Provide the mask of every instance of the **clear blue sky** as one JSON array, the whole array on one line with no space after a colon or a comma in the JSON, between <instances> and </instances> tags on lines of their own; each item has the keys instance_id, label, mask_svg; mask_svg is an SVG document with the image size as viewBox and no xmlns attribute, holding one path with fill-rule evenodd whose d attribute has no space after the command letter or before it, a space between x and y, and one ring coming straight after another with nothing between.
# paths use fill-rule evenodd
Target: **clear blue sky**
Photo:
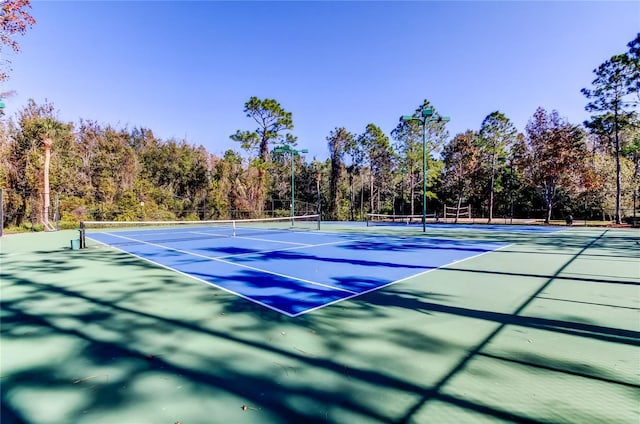
<instances>
[{"instance_id":1,"label":"clear blue sky","mask_svg":"<svg viewBox=\"0 0 640 424\"><path fill-rule=\"evenodd\" d=\"M590 87L594 68L612 55L627 51L626 45L640 30L640 2L591 1L491 2L380 2L232 1L168 2L90 1L56 2L35 0L31 11L38 23L18 40L23 51L9 57L13 63L11 78L0 91L15 90L18 94L4 101L11 116L31 99L53 102L63 120L77 122L80 117L119 127L149 127L160 137L182 139L220 155L229 148L242 149L228 137L237 130L253 130L257 125L243 114L243 104L252 96L275 99L292 114L299 148L309 148L308 160L328 158L326 138L334 127L344 126L353 133L361 133L372 122L389 134L402 114L410 114L426 97L441 114L451 116L450 135L469 129L478 129L484 117L496 109L505 113L521 131L538 106L555 110L575 124L588 118L580 88Z\"/></svg>"}]
</instances>

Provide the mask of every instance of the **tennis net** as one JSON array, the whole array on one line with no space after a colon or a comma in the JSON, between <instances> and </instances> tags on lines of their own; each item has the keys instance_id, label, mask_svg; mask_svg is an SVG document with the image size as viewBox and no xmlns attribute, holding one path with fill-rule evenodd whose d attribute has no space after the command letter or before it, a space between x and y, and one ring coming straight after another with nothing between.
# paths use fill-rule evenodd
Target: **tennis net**
<instances>
[{"instance_id":1,"label":"tennis net","mask_svg":"<svg viewBox=\"0 0 640 424\"><path fill-rule=\"evenodd\" d=\"M369 213L367 216L367 226L386 225L392 225L405 224L405 225L422 223L423 215L406 215L384 214L377 214ZM435 214L427 214L426 217L427 222L437 222L437 218Z\"/></svg>"},{"instance_id":2,"label":"tennis net","mask_svg":"<svg viewBox=\"0 0 640 424\"><path fill-rule=\"evenodd\" d=\"M278 232L319 230L321 225L320 214L289 217L253 219L221 220L191 221L84 221L80 223L80 248L86 247L86 237L91 238L92 234L112 234L109 244L152 243L175 242L222 237L238 237L262 234L272 234Z\"/></svg>"}]
</instances>

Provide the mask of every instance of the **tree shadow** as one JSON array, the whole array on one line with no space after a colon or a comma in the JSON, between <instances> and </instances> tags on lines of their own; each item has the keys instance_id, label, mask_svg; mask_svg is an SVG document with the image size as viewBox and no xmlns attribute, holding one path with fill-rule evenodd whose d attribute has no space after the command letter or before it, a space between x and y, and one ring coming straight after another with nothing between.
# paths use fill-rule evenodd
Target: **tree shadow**
<instances>
[{"instance_id":1,"label":"tree shadow","mask_svg":"<svg viewBox=\"0 0 640 424\"><path fill-rule=\"evenodd\" d=\"M397 285L294 318L209 287L123 253L100 250L54 252L38 250L26 261L7 255L2 262L2 337L3 361L2 422L44 422L36 412L64 392L77 402L61 403L47 422L86 422L111 416L118 422L134 413L143 422L344 422L410 422L431 399L488 417L519 422L549 421L543 412L524 414L507 404L496 406L442 390L455 377L464 373L469 360L482 357L636 390L637 385L592 365L519 352L493 353L484 348L508 325L637 347L640 333L584 322L523 316L520 312L563 272L534 275L547 280L514 312L498 312L457 306L455 296L409 289L411 285ZM457 342L433 331L429 326L436 315L476 320L490 324L493 329L476 344ZM428 379L418 372L417 363L432 358L446 359L450 365L427 373ZM583 253L577 242L566 239L567 249L577 249L564 266ZM258 286L261 281L248 273L237 281ZM184 408L162 413L161 406L187 404ZM499 277L519 274L483 271ZM546 249L548 240L540 240L538 245ZM278 287L279 281L265 281ZM618 247L627 245L624 237ZM613 255L615 249L603 247ZM472 273L476 270L455 269Z\"/></svg>"}]
</instances>

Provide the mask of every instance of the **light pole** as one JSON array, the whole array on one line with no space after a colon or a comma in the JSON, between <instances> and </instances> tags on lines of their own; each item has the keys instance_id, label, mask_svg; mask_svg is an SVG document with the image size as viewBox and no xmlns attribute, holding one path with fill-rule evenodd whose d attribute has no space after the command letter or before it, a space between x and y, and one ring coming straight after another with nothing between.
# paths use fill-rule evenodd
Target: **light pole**
<instances>
[{"instance_id":1,"label":"light pole","mask_svg":"<svg viewBox=\"0 0 640 424\"><path fill-rule=\"evenodd\" d=\"M514 158L512 157L510 161L510 176L509 181L510 203L510 224L513 224L514 208L513 190L514 186Z\"/></svg>"},{"instance_id":2,"label":"light pole","mask_svg":"<svg viewBox=\"0 0 640 424\"><path fill-rule=\"evenodd\" d=\"M295 198L294 194L295 188L295 179L294 162L294 158L301 153L308 153L308 149L304 149L298 150L294 149L289 145L285 145L274 149L274 153L284 153L291 154L291 221L292 227L294 222L295 204Z\"/></svg>"},{"instance_id":3,"label":"light pole","mask_svg":"<svg viewBox=\"0 0 640 424\"><path fill-rule=\"evenodd\" d=\"M316 171L316 179L317 199L317 214L321 216L321 198L320 187L321 175L320 171Z\"/></svg>"},{"instance_id":4,"label":"light pole","mask_svg":"<svg viewBox=\"0 0 640 424\"><path fill-rule=\"evenodd\" d=\"M419 121L422 123L423 135L423 200L423 211L422 216L423 232L426 232L426 203L427 181L427 159L426 132L427 124L431 122L447 122L451 118L434 115L432 108L423 108L419 116L409 115L404 115L400 117L400 122Z\"/></svg>"},{"instance_id":5,"label":"light pole","mask_svg":"<svg viewBox=\"0 0 640 424\"><path fill-rule=\"evenodd\" d=\"M406 167L403 166L401 169L401 174L402 178L401 185L401 215L405 216L405 206L404 193L405 181L407 172Z\"/></svg>"}]
</instances>

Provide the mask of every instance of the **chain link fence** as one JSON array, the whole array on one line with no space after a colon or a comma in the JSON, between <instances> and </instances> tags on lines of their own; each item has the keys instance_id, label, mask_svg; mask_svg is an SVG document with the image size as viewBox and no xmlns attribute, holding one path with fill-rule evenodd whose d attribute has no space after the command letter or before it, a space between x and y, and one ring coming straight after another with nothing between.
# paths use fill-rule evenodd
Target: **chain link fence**
<instances>
[{"instance_id":1,"label":"chain link fence","mask_svg":"<svg viewBox=\"0 0 640 424\"><path fill-rule=\"evenodd\" d=\"M198 203L185 201L181 203L179 208L169 209L136 201L131 203L127 209L120 209L117 205L102 203L88 205L85 199L62 193L51 193L48 218L44 216L44 193L0 189L0 235L10 232L39 231L46 231L45 223L50 223L49 230L72 229L79 228L80 221L126 221L187 220L237 219L280 217L289 217L292 212L291 202L287 199L269 199L265 202L263 210L259 215L255 210L220 210L208 205L206 201ZM294 212L296 216L317 214L317 204L296 200Z\"/></svg>"}]
</instances>

